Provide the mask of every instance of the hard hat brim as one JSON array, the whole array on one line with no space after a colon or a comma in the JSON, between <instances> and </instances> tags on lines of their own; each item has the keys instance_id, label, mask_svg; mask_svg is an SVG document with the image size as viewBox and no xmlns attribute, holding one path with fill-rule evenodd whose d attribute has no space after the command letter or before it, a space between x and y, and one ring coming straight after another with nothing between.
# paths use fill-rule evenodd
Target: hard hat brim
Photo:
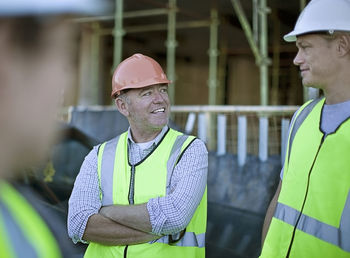
<instances>
[{"instance_id":1,"label":"hard hat brim","mask_svg":"<svg viewBox=\"0 0 350 258\"><path fill-rule=\"evenodd\" d=\"M293 31L283 36L283 39L287 42L295 42L296 40L296 38L297 34Z\"/></svg>"},{"instance_id":2,"label":"hard hat brim","mask_svg":"<svg viewBox=\"0 0 350 258\"><path fill-rule=\"evenodd\" d=\"M112 98L115 98L120 95L121 91L131 89L136 89L148 87L153 85L162 84L168 84L168 85L172 83L172 81L165 79L164 80L160 80L156 82L156 81L152 83L148 83L147 85L143 84L138 85L140 86L135 85L133 86L129 86L129 85L122 88L117 91L112 92L111 95Z\"/></svg>"}]
</instances>

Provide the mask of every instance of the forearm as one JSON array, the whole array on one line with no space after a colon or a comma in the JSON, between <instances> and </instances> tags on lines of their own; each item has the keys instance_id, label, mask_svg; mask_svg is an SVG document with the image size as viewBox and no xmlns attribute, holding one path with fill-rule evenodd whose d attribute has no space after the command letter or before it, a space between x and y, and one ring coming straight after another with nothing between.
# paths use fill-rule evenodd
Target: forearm
<instances>
[{"instance_id":1,"label":"forearm","mask_svg":"<svg viewBox=\"0 0 350 258\"><path fill-rule=\"evenodd\" d=\"M101 208L100 213L106 217L118 223L131 228L148 233L152 231L152 227L150 221L149 215L147 209L146 204L140 204L138 205L117 205L105 206Z\"/></svg>"},{"instance_id":2,"label":"forearm","mask_svg":"<svg viewBox=\"0 0 350 258\"><path fill-rule=\"evenodd\" d=\"M281 181L280 181L275 194L268 207L264 221L262 232L262 239L261 246L263 246L267 233L271 223L271 221L275 211L279 195L281 188Z\"/></svg>"},{"instance_id":3,"label":"forearm","mask_svg":"<svg viewBox=\"0 0 350 258\"><path fill-rule=\"evenodd\" d=\"M85 231L83 236L83 240L90 242L94 242L99 243L105 245L131 245L135 244L146 243L159 238L159 236L133 229L115 222L107 218L100 214L95 214L90 217L86 226Z\"/></svg>"}]
</instances>

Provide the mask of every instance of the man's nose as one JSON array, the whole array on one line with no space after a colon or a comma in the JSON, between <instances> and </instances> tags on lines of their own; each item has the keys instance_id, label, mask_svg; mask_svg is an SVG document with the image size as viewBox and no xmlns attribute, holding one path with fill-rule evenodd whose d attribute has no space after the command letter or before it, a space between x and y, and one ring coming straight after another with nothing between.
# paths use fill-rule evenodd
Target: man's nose
<instances>
[{"instance_id":1,"label":"man's nose","mask_svg":"<svg viewBox=\"0 0 350 258\"><path fill-rule=\"evenodd\" d=\"M159 102L163 102L164 100L164 99L160 91L156 90L157 91L154 91L153 97L153 101L158 103Z\"/></svg>"},{"instance_id":2,"label":"man's nose","mask_svg":"<svg viewBox=\"0 0 350 258\"><path fill-rule=\"evenodd\" d=\"M294 59L293 60L294 65L299 66L303 61L302 57L301 56L299 49Z\"/></svg>"}]
</instances>

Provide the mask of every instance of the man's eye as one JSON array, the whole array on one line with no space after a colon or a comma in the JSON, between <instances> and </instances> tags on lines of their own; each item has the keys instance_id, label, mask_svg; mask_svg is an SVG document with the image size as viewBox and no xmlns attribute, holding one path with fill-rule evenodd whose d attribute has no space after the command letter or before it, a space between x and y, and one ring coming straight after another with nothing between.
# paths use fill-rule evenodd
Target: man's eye
<instances>
[{"instance_id":1,"label":"man's eye","mask_svg":"<svg viewBox=\"0 0 350 258\"><path fill-rule=\"evenodd\" d=\"M148 96L152 93L149 91L145 92L141 95L144 96Z\"/></svg>"},{"instance_id":2,"label":"man's eye","mask_svg":"<svg viewBox=\"0 0 350 258\"><path fill-rule=\"evenodd\" d=\"M164 93L168 92L168 89L166 88L162 88L160 91Z\"/></svg>"}]
</instances>

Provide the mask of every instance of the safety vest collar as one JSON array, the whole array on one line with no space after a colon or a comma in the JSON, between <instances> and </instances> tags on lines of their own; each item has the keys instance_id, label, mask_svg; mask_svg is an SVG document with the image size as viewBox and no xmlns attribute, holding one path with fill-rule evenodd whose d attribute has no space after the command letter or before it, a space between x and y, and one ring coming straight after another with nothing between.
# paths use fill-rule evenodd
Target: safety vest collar
<instances>
[{"instance_id":1,"label":"safety vest collar","mask_svg":"<svg viewBox=\"0 0 350 258\"><path fill-rule=\"evenodd\" d=\"M151 152L147 154L144 158L135 164L131 164L130 160L129 149L128 147L127 149L127 157L129 166L137 166L139 165L146 160L149 156L153 154L153 153L163 141L167 135L170 129L169 126L167 130L162 137L156 145L152 150ZM130 140L128 139L128 135L129 131L128 131L124 133L126 134L125 135L123 134L124 137L126 137L126 141Z\"/></svg>"}]
</instances>

